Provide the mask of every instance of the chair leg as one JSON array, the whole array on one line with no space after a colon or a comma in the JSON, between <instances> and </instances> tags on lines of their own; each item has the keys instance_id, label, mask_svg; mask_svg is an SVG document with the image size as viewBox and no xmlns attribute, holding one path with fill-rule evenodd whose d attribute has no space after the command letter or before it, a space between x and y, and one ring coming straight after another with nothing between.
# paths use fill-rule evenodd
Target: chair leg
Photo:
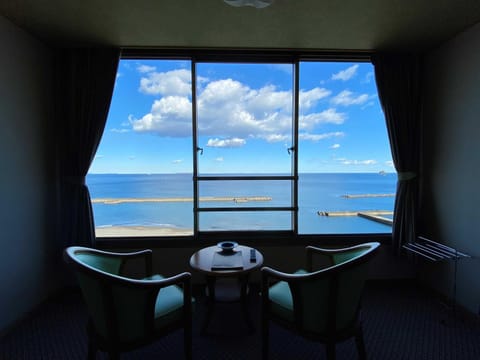
<instances>
[{"instance_id":1,"label":"chair leg","mask_svg":"<svg viewBox=\"0 0 480 360\"><path fill-rule=\"evenodd\" d=\"M192 358L192 327L191 320L189 323L187 320L187 323L184 328L184 349L185 359L187 360L191 360Z\"/></svg>"},{"instance_id":2,"label":"chair leg","mask_svg":"<svg viewBox=\"0 0 480 360\"><path fill-rule=\"evenodd\" d=\"M363 330L361 326L360 325L355 336L355 340L358 353L358 356L360 360L366 360L367 356L366 355L366 351L363 334Z\"/></svg>"},{"instance_id":3,"label":"chair leg","mask_svg":"<svg viewBox=\"0 0 480 360\"><path fill-rule=\"evenodd\" d=\"M328 342L326 345L326 350L327 360L335 360L336 356L336 346L335 342Z\"/></svg>"},{"instance_id":4,"label":"chair leg","mask_svg":"<svg viewBox=\"0 0 480 360\"><path fill-rule=\"evenodd\" d=\"M97 346L94 339L92 327L90 320L87 325L87 359L90 360L95 360L96 358Z\"/></svg>"},{"instance_id":5,"label":"chair leg","mask_svg":"<svg viewBox=\"0 0 480 360\"><path fill-rule=\"evenodd\" d=\"M87 358L89 360L95 360L96 358L96 354L97 350L95 345L93 341L89 339L88 341Z\"/></svg>"},{"instance_id":6,"label":"chair leg","mask_svg":"<svg viewBox=\"0 0 480 360\"><path fill-rule=\"evenodd\" d=\"M262 360L268 360L269 356L269 324L268 319L262 319Z\"/></svg>"},{"instance_id":7,"label":"chair leg","mask_svg":"<svg viewBox=\"0 0 480 360\"><path fill-rule=\"evenodd\" d=\"M120 354L117 352L109 352L108 354L109 360L119 360L120 358Z\"/></svg>"},{"instance_id":8,"label":"chair leg","mask_svg":"<svg viewBox=\"0 0 480 360\"><path fill-rule=\"evenodd\" d=\"M261 334L262 360L268 360L269 356L269 305L270 307L269 300L268 278L263 272L262 276L261 291Z\"/></svg>"}]
</instances>

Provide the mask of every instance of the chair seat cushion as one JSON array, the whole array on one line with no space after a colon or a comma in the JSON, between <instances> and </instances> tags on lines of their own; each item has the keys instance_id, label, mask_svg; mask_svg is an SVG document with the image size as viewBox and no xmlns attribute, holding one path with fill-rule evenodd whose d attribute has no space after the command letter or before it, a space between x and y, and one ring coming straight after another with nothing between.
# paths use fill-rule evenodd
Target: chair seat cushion
<instances>
[{"instance_id":1,"label":"chair seat cushion","mask_svg":"<svg viewBox=\"0 0 480 360\"><path fill-rule=\"evenodd\" d=\"M269 298L271 302L271 312L275 315L281 318L290 322L294 322L293 303L293 298L288 283L284 281L281 281L270 287L269 292ZM295 274L305 274L308 272L302 269L296 271Z\"/></svg>"},{"instance_id":2,"label":"chair seat cushion","mask_svg":"<svg viewBox=\"0 0 480 360\"><path fill-rule=\"evenodd\" d=\"M161 289L157 297L155 305L155 327L159 329L174 322L182 320L183 312L183 291L177 285L172 285ZM164 279L164 277L156 273L155 275L143 279L146 280L159 280ZM193 304L193 297L192 302Z\"/></svg>"}]
</instances>

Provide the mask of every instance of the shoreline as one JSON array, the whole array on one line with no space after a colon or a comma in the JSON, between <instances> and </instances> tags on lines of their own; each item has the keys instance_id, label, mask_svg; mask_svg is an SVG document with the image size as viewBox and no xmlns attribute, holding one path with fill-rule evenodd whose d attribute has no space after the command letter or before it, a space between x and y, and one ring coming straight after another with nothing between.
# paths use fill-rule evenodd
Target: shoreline
<instances>
[{"instance_id":1,"label":"shoreline","mask_svg":"<svg viewBox=\"0 0 480 360\"><path fill-rule=\"evenodd\" d=\"M106 227L96 227L95 231L96 237L131 237L166 236L189 236L193 235L193 229L179 228L166 227L158 226L110 226Z\"/></svg>"}]
</instances>

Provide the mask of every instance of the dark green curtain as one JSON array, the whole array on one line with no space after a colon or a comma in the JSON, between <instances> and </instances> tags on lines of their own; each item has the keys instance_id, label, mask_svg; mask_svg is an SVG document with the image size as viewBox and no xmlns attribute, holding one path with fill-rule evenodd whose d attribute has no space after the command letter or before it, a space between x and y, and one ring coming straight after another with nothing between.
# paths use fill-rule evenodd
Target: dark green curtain
<instances>
[{"instance_id":1,"label":"dark green curtain","mask_svg":"<svg viewBox=\"0 0 480 360\"><path fill-rule=\"evenodd\" d=\"M85 183L85 179L103 133L108 112L116 76L120 53L120 49L100 48L77 48L75 49L60 49L55 52L55 120L57 132L57 162L59 213L57 217L59 222L58 226L59 247L62 249L70 245L95 246L95 230L92 207L88 188Z\"/></svg>"},{"instance_id":2,"label":"dark green curtain","mask_svg":"<svg viewBox=\"0 0 480 360\"><path fill-rule=\"evenodd\" d=\"M421 129L422 113L421 88L422 80L421 57L415 54L376 54L372 59L375 71L375 76L380 100L385 116L394 165L398 174L397 190L396 195L392 233L393 239L393 246L396 252L400 254L403 244L415 241L417 234L419 174Z\"/></svg>"}]
</instances>

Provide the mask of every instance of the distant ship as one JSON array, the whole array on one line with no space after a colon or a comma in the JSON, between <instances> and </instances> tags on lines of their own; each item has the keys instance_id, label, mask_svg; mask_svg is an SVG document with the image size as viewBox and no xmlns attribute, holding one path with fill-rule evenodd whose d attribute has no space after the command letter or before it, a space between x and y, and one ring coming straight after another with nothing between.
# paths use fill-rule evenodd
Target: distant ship
<instances>
[{"instance_id":1,"label":"distant ship","mask_svg":"<svg viewBox=\"0 0 480 360\"><path fill-rule=\"evenodd\" d=\"M380 175L384 176L388 174L383 170L381 170L380 172L379 170L379 175Z\"/></svg>"}]
</instances>

